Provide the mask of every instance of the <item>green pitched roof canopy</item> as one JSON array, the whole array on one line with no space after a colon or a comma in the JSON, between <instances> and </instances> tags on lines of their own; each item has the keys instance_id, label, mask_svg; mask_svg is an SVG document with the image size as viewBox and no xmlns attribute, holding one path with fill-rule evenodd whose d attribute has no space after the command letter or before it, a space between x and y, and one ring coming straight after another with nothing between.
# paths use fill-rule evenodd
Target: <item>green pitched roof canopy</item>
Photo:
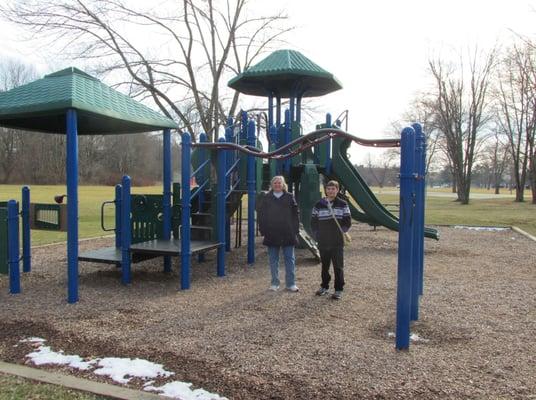
<instances>
[{"instance_id":1,"label":"green pitched roof canopy","mask_svg":"<svg viewBox=\"0 0 536 400\"><path fill-rule=\"evenodd\" d=\"M76 109L78 118L78 134L113 134L147 132L169 128L177 128L175 122L127 96L107 86L97 79L78 69L72 67L47 75L43 78L0 94L0 126L24 130L39 131L49 133L66 133L66 109Z\"/></svg>"},{"instance_id":2,"label":"green pitched roof canopy","mask_svg":"<svg viewBox=\"0 0 536 400\"><path fill-rule=\"evenodd\" d=\"M330 73L317 65L297 51L289 50L279 50L272 53L266 58L229 81L228 86L242 93L266 97L271 90L283 98L291 97L293 86L305 91L302 97L312 97L321 96L343 88L341 83Z\"/></svg>"}]
</instances>

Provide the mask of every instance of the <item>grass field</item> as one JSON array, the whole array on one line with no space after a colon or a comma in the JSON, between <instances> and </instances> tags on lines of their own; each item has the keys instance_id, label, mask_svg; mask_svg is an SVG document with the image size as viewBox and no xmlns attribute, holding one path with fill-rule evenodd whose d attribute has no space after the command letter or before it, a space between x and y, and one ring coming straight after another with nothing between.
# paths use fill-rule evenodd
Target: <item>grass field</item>
<instances>
[{"instance_id":1,"label":"grass field","mask_svg":"<svg viewBox=\"0 0 536 400\"><path fill-rule=\"evenodd\" d=\"M31 399L36 400L40 399L69 400L105 400L106 398L79 392L55 385L37 383L30 380L8 375L0 374L0 400L24 400Z\"/></svg>"},{"instance_id":2,"label":"grass field","mask_svg":"<svg viewBox=\"0 0 536 400\"><path fill-rule=\"evenodd\" d=\"M513 196L503 197L509 193L505 190L499 198L473 198L469 205L461 205L449 197L440 197L433 194L449 194L449 189L429 189L426 207L426 224L461 224L491 226L515 225L536 236L536 205L532 205L529 201L522 203L514 203ZM105 235L101 228L100 217L100 206L103 201L112 200L114 196L114 187L98 186L79 186L79 204L80 238L87 238ZM31 202L53 202L54 195L66 193L65 186L45 186L35 185L31 187ZM61 232L39 231L32 231L32 244L36 245L57 242L66 240L66 234ZM0 185L0 202L11 198L20 199L20 185ZM372 188L383 203L398 203L397 188L385 188L380 191ZM134 187L131 193L161 193L161 186ZM107 227L113 227L113 207L109 206L105 214L105 223ZM488 194L492 192L482 189L473 189L472 194ZM531 196L529 190L527 197Z\"/></svg>"}]
</instances>

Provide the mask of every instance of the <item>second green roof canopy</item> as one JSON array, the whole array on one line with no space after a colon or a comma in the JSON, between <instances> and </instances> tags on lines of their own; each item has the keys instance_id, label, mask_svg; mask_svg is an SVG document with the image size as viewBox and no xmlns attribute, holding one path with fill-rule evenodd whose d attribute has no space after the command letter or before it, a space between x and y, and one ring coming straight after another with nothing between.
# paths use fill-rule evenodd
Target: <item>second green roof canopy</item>
<instances>
[{"instance_id":1,"label":"second green roof canopy","mask_svg":"<svg viewBox=\"0 0 536 400\"><path fill-rule=\"evenodd\" d=\"M330 73L320 67L297 51L289 50L279 50L272 53L266 58L229 81L228 86L242 93L252 95L267 97L270 91L284 98L292 97L293 88L304 92L302 97L314 97L324 95L342 88L341 83Z\"/></svg>"},{"instance_id":2,"label":"second green roof canopy","mask_svg":"<svg viewBox=\"0 0 536 400\"><path fill-rule=\"evenodd\" d=\"M107 86L97 79L78 69L72 67L47 75L43 78L0 94L0 126L24 130L29 130L50 133L65 133L66 129L65 114L67 109L76 109L78 117L78 134L112 134L145 132L177 127L175 122L131 98Z\"/></svg>"}]
</instances>

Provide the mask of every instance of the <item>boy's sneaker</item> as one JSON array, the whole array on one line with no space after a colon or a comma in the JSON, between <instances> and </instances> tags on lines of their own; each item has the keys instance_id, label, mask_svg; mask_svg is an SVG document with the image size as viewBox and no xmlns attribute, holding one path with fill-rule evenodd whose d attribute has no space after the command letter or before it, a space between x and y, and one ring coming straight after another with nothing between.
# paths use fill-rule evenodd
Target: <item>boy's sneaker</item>
<instances>
[{"instance_id":1,"label":"boy's sneaker","mask_svg":"<svg viewBox=\"0 0 536 400\"><path fill-rule=\"evenodd\" d=\"M279 286L277 285L271 285L269 290L273 291L277 291L279 290Z\"/></svg>"},{"instance_id":2,"label":"boy's sneaker","mask_svg":"<svg viewBox=\"0 0 536 400\"><path fill-rule=\"evenodd\" d=\"M298 292L299 290L299 288L295 285L291 285L293 286L287 287L287 289L288 291L293 292Z\"/></svg>"},{"instance_id":3,"label":"boy's sneaker","mask_svg":"<svg viewBox=\"0 0 536 400\"><path fill-rule=\"evenodd\" d=\"M332 295L332 299L339 300L342 298L342 291L335 291Z\"/></svg>"},{"instance_id":4,"label":"boy's sneaker","mask_svg":"<svg viewBox=\"0 0 536 400\"><path fill-rule=\"evenodd\" d=\"M328 289L321 287L321 288L317 290L315 294L318 296L323 296L328 294Z\"/></svg>"}]
</instances>

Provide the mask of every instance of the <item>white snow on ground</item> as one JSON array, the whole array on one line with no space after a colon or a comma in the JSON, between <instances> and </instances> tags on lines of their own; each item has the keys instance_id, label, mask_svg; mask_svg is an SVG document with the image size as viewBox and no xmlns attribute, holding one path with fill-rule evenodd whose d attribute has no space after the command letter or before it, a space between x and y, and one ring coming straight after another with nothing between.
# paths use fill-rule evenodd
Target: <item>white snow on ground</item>
<instances>
[{"instance_id":1,"label":"white snow on ground","mask_svg":"<svg viewBox=\"0 0 536 400\"><path fill-rule=\"evenodd\" d=\"M419 336L418 334L414 333L410 333L410 341L415 342L422 342L424 343L429 342L429 339L426 339ZM396 336L397 335L393 332L388 332L387 336L390 338L395 338Z\"/></svg>"},{"instance_id":2,"label":"white snow on ground","mask_svg":"<svg viewBox=\"0 0 536 400\"><path fill-rule=\"evenodd\" d=\"M113 358L107 358L99 359L97 363L97 368L93 372L98 375L104 375L108 376L115 381L119 383L125 384L129 382L131 378L151 379L158 377L168 377L174 374L173 373L165 370L161 364L156 364L143 359Z\"/></svg>"},{"instance_id":3,"label":"white snow on ground","mask_svg":"<svg viewBox=\"0 0 536 400\"><path fill-rule=\"evenodd\" d=\"M510 228L500 227L488 227L470 226L457 225L453 227L456 229L463 229L481 231L503 231L510 230Z\"/></svg>"},{"instance_id":4,"label":"white snow on ground","mask_svg":"<svg viewBox=\"0 0 536 400\"><path fill-rule=\"evenodd\" d=\"M225 400L227 399L216 394L211 393L203 389L197 389L193 390L190 388L192 384L178 381L173 381L175 382L168 383L160 387L149 386L145 386L144 390L149 391L158 391L160 395L168 397L177 398L183 400Z\"/></svg>"},{"instance_id":5,"label":"white snow on ground","mask_svg":"<svg viewBox=\"0 0 536 400\"><path fill-rule=\"evenodd\" d=\"M174 381L159 387L151 385L155 382L149 379L160 377L166 378L172 376L173 372L165 370L162 365L141 359L119 358L112 357L104 358L98 358L91 360L85 360L77 355L65 355L62 351L58 352L53 351L50 347L44 345L45 339L32 337L19 340L20 343L30 343L37 348L36 350L26 355L36 365L54 364L59 365L65 365L75 369L85 370L95 367L94 374L108 376L115 381L124 384L128 383L133 378L137 378L149 381L145 383L145 391L154 391L163 396L184 400L226 400L226 398L222 397L217 394L211 393L203 389L191 389L192 384L179 381Z\"/></svg>"}]
</instances>

